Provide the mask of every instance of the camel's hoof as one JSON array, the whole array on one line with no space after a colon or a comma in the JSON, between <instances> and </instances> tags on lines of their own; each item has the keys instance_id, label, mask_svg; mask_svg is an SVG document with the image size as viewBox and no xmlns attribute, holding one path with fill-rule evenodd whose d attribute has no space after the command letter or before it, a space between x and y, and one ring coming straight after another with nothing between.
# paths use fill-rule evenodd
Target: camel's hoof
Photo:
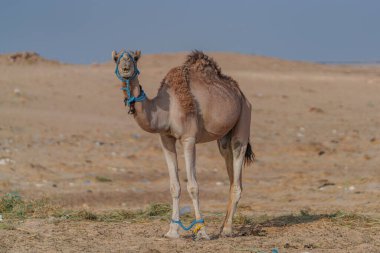
<instances>
[{"instance_id":1,"label":"camel's hoof","mask_svg":"<svg viewBox=\"0 0 380 253\"><path fill-rule=\"evenodd\" d=\"M230 228L224 227L221 232L219 236L222 237L231 237L233 236L232 229Z\"/></svg>"},{"instance_id":2,"label":"camel's hoof","mask_svg":"<svg viewBox=\"0 0 380 253\"><path fill-rule=\"evenodd\" d=\"M219 235L220 238L226 238L233 237L233 234L231 233L221 232Z\"/></svg>"},{"instance_id":3,"label":"camel's hoof","mask_svg":"<svg viewBox=\"0 0 380 253\"><path fill-rule=\"evenodd\" d=\"M178 232L173 231L169 231L169 232L165 234L166 239L167 238L174 239L178 239L179 237L179 236Z\"/></svg>"},{"instance_id":4,"label":"camel's hoof","mask_svg":"<svg viewBox=\"0 0 380 253\"><path fill-rule=\"evenodd\" d=\"M193 239L194 241L203 240L210 240L210 238L207 234L204 226L202 227L195 233L193 233Z\"/></svg>"}]
</instances>

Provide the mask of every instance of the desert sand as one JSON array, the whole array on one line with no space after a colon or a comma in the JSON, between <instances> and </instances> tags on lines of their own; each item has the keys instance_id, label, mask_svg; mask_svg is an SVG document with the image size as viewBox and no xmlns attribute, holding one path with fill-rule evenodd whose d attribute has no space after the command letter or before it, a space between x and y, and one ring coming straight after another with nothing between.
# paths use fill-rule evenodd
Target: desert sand
<instances>
[{"instance_id":1,"label":"desert sand","mask_svg":"<svg viewBox=\"0 0 380 253\"><path fill-rule=\"evenodd\" d=\"M169 219L154 219L142 222L124 221L112 222L29 217L13 224L12 229L0 228L0 252L270 252L275 247L281 252L380 252L380 195L380 67L375 65L326 65L282 60L268 57L230 53L210 53L226 73L235 79L252 104L251 140L256 157L255 163L243 170L243 192L238 211L238 217L251 217L258 222L236 222L234 238L218 238L217 234L226 206L229 188L227 174L215 142L197 145L197 170L200 189L200 203L212 240L193 242L185 231L178 241L162 238L168 227ZM102 212L118 209L129 210L142 209L152 203L171 203L168 172L157 136L142 131L124 107L120 84L114 74L114 65L111 61L103 64L77 65L51 61L34 54L0 55L0 195L15 191L26 200L48 199L54 204L66 209ZM140 81L148 97L153 97L167 71L185 61L186 52L169 54L143 55L139 63ZM192 206L186 190L186 179L183 164L183 155L179 154L182 192L181 207ZM343 220L334 220L327 217L337 212L347 214ZM258 225L261 217L267 217L267 221Z\"/></svg>"}]
</instances>

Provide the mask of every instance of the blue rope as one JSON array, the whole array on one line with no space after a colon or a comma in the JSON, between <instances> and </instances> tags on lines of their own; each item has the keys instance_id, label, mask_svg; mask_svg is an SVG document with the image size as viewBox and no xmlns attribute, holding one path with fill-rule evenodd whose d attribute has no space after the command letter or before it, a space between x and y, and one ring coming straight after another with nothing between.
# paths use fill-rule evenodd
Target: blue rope
<instances>
[{"instance_id":1,"label":"blue rope","mask_svg":"<svg viewBox=\"0 0 380 253\"><path fill-rule=\"evenodd\" d=\"M204 223L204 219L196 220L195 220L187 227L186 228L180 220L176 221L172 219L171 222L177 224L183 229L186 231L190 230L195 224L200 223Z\"/></svg>"},{"instance_id":2,"label":"blue rope","mask_svg":"<svg viewBox=\"0 0 380 253\"><path fill-rule=\"evenodd\" d=\"M126 86L121 88L121 90L127 91L126 92L128 96L129 97L124 100L125 105L126 105L130 106L131 104L136 102L140 102L146 99L146 95L144 91L141 89L140 94L138 97L134 97L131 93L130 88L130 80L132 80L137 77L140 73L140 72L137 67L136 63L133 58L128 52L124 51L123 52L118 59L116 64L115 73L119 80L127 84L126 85ZM132 76L128 78L124 78L120 75L118 67L120 62L120 60L124 55L126 52L128 56L133 63L135 72Z\"/></svg>"}]
</instances>

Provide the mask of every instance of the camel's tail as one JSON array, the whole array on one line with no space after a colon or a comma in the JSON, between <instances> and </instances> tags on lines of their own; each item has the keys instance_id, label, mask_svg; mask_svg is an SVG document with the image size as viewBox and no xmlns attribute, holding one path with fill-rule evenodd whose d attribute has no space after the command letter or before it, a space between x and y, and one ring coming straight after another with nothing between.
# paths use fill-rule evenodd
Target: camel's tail
<instances>
[{"instance_id":1,"label":"camel's tail","mask_svg":"<svg viewBox=\"0 0 380 253\"><path fill-rule=\"evenodd\" d=\"M252 150L252 147L249 141L248 142L245 154L244 160L244 164L245 166L249 166L255 159L255 155Z\"/></svg>"}]
</instances>

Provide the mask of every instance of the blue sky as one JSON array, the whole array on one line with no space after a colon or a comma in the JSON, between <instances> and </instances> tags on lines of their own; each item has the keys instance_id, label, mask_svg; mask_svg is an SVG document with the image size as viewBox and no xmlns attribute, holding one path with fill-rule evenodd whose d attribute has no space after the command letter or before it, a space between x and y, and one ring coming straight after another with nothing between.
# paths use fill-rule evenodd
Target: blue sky
<instances>
[{"instance_id":1,"label":"blue sky","mask_svg":"<svg viewBox=\"0 0 380 253\"><path fill-rule=\"evenodd\" d=\"M46 57L70 63L83 63L102 62L110 59L110 52L114 49L141 49L143 53L152 53L186 51L197 49L208 51L226 51L273 56L287 59L317 61L380 61L380 1L370 0L271 0L253 1L199 0L192 1L176 0L147 1L141 0L129 1L73 0L59 1L53 0L17 1L5 0L0 3L0 53L20 51L35 51Z\"/></svg>"}]
</instances>

